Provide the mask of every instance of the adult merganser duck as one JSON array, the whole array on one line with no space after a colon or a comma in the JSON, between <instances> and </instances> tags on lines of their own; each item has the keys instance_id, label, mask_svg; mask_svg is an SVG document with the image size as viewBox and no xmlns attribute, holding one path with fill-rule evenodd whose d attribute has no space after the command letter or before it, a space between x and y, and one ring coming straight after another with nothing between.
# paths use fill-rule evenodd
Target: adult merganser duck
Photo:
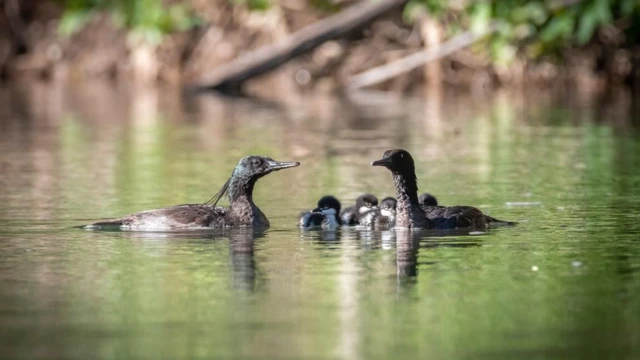
<instances>
[{"instance_id":1,"label":"adult merganser duck","mask_svg":"<svg viewBox=\"0 0 640 360\"><path fill-rule=\"evenodd\" d=\"M222 228L237 227L267 228L270 224L264 213L254 204L252 196L253 189L258 179L275 171L300 166L300 162L278 162L269 157L257 156L248 156L241 159L233 170L231 176L214 197L206 203L177 205L164 208L144 211L122 217L99 221L83 227L88 229L119 228L124 230L147 231L156 231L182 229ZM229 208L218 207L217 203L226 194L228 194Z\"/></svg>"},{"instance_id":2,"label":"adult merganser duck","mask_svg":"<svg viewBox=\"0 0 640 360\"><path fill-rule=\"evenodd\" d=\"M397 203L396 208L396 217L394 227L405 228L446 229L463 228L485 230L491 222L510 223L486 216L477 208L470 206L422 206L418 199L417 192L418 188L414 162L408 151L402 149L386 150L382 159L372 162L371 166L383 166L391 171L396 190Z\"/></svg>"}]
</instances>

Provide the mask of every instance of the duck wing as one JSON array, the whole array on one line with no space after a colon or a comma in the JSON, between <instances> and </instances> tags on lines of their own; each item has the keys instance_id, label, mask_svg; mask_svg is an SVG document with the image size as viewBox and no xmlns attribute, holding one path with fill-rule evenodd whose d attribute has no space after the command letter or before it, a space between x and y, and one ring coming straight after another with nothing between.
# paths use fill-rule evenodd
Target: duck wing
<instances>
[{"instance_id":1,"label":"duck wing","mask_svg":"<svg viewBox=\"0 0 640 360\"><path fill-rule=\"evenodd\" d=\"M198 228L215 228L224 226L227 209L215 206L202 204L184 204L158 209L144 211L119 218L107 219L85 226L85 228L121 228L129 230L160 230L175 229Z\"/></svg>"},{"instance_id":2,"label":"duck wing","mask_svg":"<svg viewBox=\"0 0 640 360\"><path fill-rule=\"evenodd\" d=\"M450 229L461 228L480 229L484 230L487 226L487 221L486 217L481 210L471 206L421 206L427 219L433 223L435 229Z\"/></svg>"}]
</instances>

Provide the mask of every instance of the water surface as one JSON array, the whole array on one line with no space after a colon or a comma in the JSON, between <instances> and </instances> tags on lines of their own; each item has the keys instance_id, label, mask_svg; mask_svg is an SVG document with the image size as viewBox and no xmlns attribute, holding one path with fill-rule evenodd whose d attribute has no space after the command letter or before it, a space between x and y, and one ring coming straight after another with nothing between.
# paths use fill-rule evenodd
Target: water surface
<instances>
[{"instance_id":1,"label":"water surface","mask_svg":"<svg viewBox=\"0 0 640 360\"><path fill-rule=\"evenodd\" d=\"M99 83L68 89L48 84L0 88L0 356L4 358L100 358L386 359L393 358L472 359L521 358L560 359L639 358L640 352L640 170L639 101L630 95L564 97L557 94L496 94L479 98L451 93L395 99L363 96L354 105L337 98L303 96L281 104L203 97L188 100L170 91L121 89ZM374 192L380 199L394 193L388 170L368 166L388 148L406 147L415 157L420 189L435 194L442 204L473 204L495 217L521 222L519 226L477 235L451 235L346 229L335 231L302 231L295 226L299 211L313 208L320 195L334 194L347 206L362 192ZM272 228L262 233L244 230L221 233L145 233L84 231L72 227L97 219L175 204L207 201L226 180L239 158L250 153L303 162L300 167L271 174L258 182L254 199L271 220Z\"/></svg>"}]
</instances>

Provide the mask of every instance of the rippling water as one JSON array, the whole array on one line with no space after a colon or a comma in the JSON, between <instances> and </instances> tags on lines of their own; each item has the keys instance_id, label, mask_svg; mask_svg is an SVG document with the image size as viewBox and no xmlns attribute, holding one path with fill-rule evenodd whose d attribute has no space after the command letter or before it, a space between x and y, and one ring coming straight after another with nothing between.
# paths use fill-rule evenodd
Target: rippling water
<instances>
[{"instance_id":1,"label":"rippling water","mask_svg":"<svg viewBox=\"0 0 640 360\"><path fill-rule=\"evenodd\" d=\"M478 99L452 93L395 100L370 94L353 99L355 104L336 98L300 96L283 105L203 96L191 100L167 91L119 89L97 84L82 87L18 86L0 89L0 358L203 358L378 359L401 358L463 359L473 358L618 359L640 357L640 102L631 95L496 94ZM325 194L335 194L347 206L362 192L373 192L381 198L394 193L389 172L368 165L388 148L407 148L416 158L420 189L435 194L442 204L474 204L493 216L521 222L519 226L478 235L418 233L341 229L337 231L300 231L295 217ZM262 234L245 230L210 233L144 233L83 231L73 227L93 220L174 204L207 201L225 181L239 158L250 153L303 162L301 167L265 176L256 187L256 202L269 217L273 226Z\"/></svg>"}]
</instances>

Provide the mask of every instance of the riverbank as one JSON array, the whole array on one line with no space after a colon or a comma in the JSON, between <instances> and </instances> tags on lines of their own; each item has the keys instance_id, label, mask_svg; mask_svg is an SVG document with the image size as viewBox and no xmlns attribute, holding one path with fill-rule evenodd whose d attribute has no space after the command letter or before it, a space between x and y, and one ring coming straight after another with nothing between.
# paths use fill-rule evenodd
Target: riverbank
<instances>
[{"instance_id":1,"label":"riverbank","mask_svg":"<svg viewBox=\"0 0 640 360\"><path fill-rule=\"evenodd\" d=\"M72 34L64 35L59 31L64 8L57 2L25 2L12 21L7 10L0 24L0 73L4 82L28 78L50 81L84 81L98 78L137 83L183 85L198 80L204 73L229 62L248 51L286 39L297 31L332 14L301 2L281 2L263 11L253 11L244 6L222 0L207 2L193 0L188 3L202 23L189 30L172 32L153 42L143 35L129 31L115 23L112 15L105 11L94 14L89 21ZM476 90L494 89L500 87L531 87L562 86L598 91L610 86L637 86L640 78L640 45L627 45L612 26L602 31L587 45L566 50L556 56L532 60L520 53L506 65L496 63L489 55L489 42L483 40L443 58L378 85L377 89L406 93L429 83ZM331 91L340 88L354 75L416 52L427 47L436 47L445 39L443 24L425 16L410 24L406 22L401 9L387 13L366 27L340 39L328 41L306 54L296 58L268 74L247 82L247 92L268 96L274 87L288 91Z\"/></svg>"}]
</instances>

